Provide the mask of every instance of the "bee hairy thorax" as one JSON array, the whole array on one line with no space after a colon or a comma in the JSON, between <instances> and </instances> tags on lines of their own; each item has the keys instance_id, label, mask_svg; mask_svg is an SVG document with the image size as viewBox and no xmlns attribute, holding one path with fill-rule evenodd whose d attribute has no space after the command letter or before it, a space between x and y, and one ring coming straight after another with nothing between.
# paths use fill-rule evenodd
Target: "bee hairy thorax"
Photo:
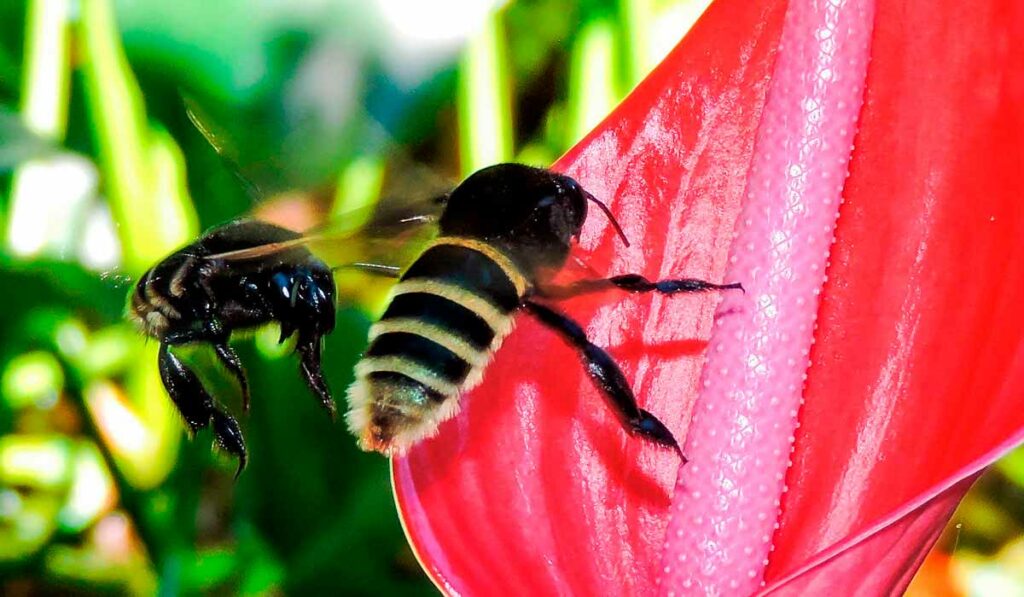
<instances>
[{"instance_id":1,"label":"bee hairy thorax","mask_svg":"<svg viewBox=\"0 0 1024 597\"><path fill-rule=\"evenodd\" d=\"M483 370L512 327L513 314L533 287L528 275L499 247L475 238L444 235L432 242L409 268L393 289L390 304L380 320L370 328L368 349L356 367L356 380L349 389L348 427L360 438L361 448L389 453L403 453L408 446L436 431L439 423L457 414L460 394L479 384Z\"/></svg>"}]
</instances>

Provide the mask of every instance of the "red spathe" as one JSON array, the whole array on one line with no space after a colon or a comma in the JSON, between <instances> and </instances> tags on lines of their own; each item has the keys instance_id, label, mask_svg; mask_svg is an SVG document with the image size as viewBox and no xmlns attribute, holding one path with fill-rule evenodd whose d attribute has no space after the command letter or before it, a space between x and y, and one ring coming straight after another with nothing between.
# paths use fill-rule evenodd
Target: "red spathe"
<instances>
[{"instance_id":1,"label":"red spathe","mask_svg":"<svg viewBox=\"0 0 1024 597\"><path fill-rule=\"evenodd\" d=\"M788 488L766 580L796 594L823 581L880 594L904 586L978 468L1012 445L1024 427L1024 261L1020 257L1024 226L1024 53L1014 52L1015 40L1024 39L1024 8L1012 2L878 1L865 101L822 300ZM574 353L555 336L524 316L496 356L480 387L462 398L463 412L394 465L396 492L408 532L429 573L452 592L467 594L645 594L654 591L678 460L672 453L626 436L584 374ZM611 206L634 245L624 248L599 213L592 214L577 253L599 272L722 279L786 6L783 1L718 0L653 75L583 142L555 165ZM685 438L716 298L607 295L597 300L572 300L563 307L618 359L643 405Z\"/></svg>"}]
</instances>

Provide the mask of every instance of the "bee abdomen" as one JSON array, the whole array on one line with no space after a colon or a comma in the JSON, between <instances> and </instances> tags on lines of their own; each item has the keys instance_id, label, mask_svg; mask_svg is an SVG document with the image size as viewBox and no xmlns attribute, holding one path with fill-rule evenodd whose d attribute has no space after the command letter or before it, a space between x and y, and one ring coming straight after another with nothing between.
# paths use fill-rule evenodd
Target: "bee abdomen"
<instances>
[{"instance_id":1,"label":"bee abdomen","mask_svg":"<svg viewBox=\"0 0 1024 597\"><path fill-rule=\"evenodd\" d=\"M480 240L455 237L442 237L423 253L404 274L402 281L427 280L454 286L470 291L507 313L517 308L528 287L527 281L516 265L498 249Z\"/></svg>"},{"instance_id":2,"label":"bee abdomen","mask_svg":"<svg viewBox=\"0 0 1024 597\"><path fill-rule=\"evenodd\" d=\"M356 379L348 391L350 409L347 418L350 429L358 436L362 447L387 453L401 452L414 442L433 433L439 423L453 416L458 410L460 394L478 384L488 360L511 328L511 316L478 295L444 282L414 280L400 282L395 291L395 298L383 317L370 328L368 348L355 369Z\"/></svg>"},{"instance_id":3,"label":"bee abdomen","mask_svg":"<svg viewBox=\"0 0 1024 597\"><path fill-rule=\"evenodd\" d=\"M489 311L483 315L442 295L425 292L407 292L411 289L415 290L412 284L404 283L402 290L408 291L394 296L378 324L383 324L390 320L415 320L438 329L448 331L453 330L460 335L465 342L478 349L486 349L492 342L495 335L494 321L487 320L487 316L493 319L503 317L498 310Z\"/></svg>"},{"instance_id":4,"label":"bee abdomen","mask_svg":"<svg viewBox=\"0 0 1024 597\"><path fill-rule=\"evenodd\" d=\"M174 324L182 318L182 313L171 303L180 299L183 292L182 280L188 273L191 261L183 257L175 255L168 258L161 263L147 270L139 280L130 296L129 309L129 317L136 322L140 330L152 337L159 338Z\"/></svg>"},{"instance_id":5,"label":"bee abdomen","mask_svg":"<svg viewBox=\"0 0 1024 597\"><path fill-rule=\"evenodd\" d=\"M457 354L439 342L423 335L424 329L414 331L396 331L380 334L372 341L369 348L365 354L363 359L372 360L384 357L394 357L417 364L427 370L431 376L458 386L464 381L472 366L465 357Z\"/></svg>"},{"instance_id":6,"label":"bee abdomen","mask_svg":"<svg viewBox=\"0 0 1024 597\"><path fill-rule=\"evenodd\" d=\"M458 409L458 395L478 384L487 363L511 328L513 311L518 307L527 289L526 280L500 251L473 239L441 237L420 256L395 287L392 300L384 315L370 328L368 349L356 369L356 380L349 390L349 426L361 439L361 447L389 453L400 452L417 440L432 434L439 423L455 414Z\"/></svg>"}]
</instances>

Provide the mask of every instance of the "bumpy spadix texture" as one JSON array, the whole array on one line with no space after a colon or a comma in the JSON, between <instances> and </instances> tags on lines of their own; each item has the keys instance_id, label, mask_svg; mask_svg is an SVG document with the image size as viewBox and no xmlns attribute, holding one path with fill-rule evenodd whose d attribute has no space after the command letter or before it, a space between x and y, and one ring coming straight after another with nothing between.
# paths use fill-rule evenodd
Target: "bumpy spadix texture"
<instances>
[{"instance_id":1,"label":"bumpy spadix texture","mask_svg":"<svg viewBox=\"0 0 1024 597\"><path fill-rule=\"evenodd\" d=\"M853 593L886 594L904 587L975 473L1019 440L1024 424L1024 204L1024 56L1017 41L1024 38L1024 6L1015 1L877 0L864 99L818 314L794 452L765 574L766 590L775 594ZM463 398L463 412L405 458L394 460L396 495L412 542L430 575L451 594L655 594L662 563L667 525L679 461L671 454L625 436L564 345L528 319L521 319L477 389ZM634 245L624 249L597 213L588 222L579 254L600 272L698 276L723 281L755 150L788 2L780 0L718 0L653 75L583 142L557 164L612 207ZM679 438L686 438L718 297L602 297L564 305L621 363L643 406L658 415ZM720 433L720 451L728 450L729 434Z\"/></svg>"},{"instance_id":2,"label":"bumpy spadix texture","mask_svg":"<svg viewBox=\"0 0 1024 597\"><path fill-rule=\"evenodd\" d=\"M696 406L684 450L690 460L678 479L660 580L664 594L751 594L760 585L779 511L813 338L814 324L846 175L864 89L874 5L870 0L802 0L789 5L747 183L747 189L725 278L743 283L746 293L727 294L719 307Z\"/></svg>"}]
</instances>

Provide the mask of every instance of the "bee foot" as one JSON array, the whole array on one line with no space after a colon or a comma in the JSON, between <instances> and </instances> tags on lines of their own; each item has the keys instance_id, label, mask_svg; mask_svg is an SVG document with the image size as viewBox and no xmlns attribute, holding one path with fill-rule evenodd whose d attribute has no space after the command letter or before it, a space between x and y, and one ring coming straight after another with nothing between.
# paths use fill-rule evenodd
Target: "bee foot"
<instances>
[{"instance_id":1,"label":"bee foot","mask_svg":"<svg viewBox=\"0 0 1024 597\"><path fill-rule=\"evenodd\" d=\"M159 351L158 358L159 372L164 386L173 402L193 434L206 427L210 420L210 414L214 409L214 403L212 398L195 374L175 355L169 349L168 344L162 344Z\"/></svg>"},{"instance_id":2,"label":"bee foot","mask_svg":"<svg viewBox=\"0 0 1024 597\"><path fill-rule=\"evenodd\" d=\"M214 410L211 415L214 435L218 445L221 449L238 458L238 467L235 474L236 480L247 464L247 454L244 439L237 421L230 415L218 410Z\"/></svg>"},{"instance_id":3,"label":"bee foot","mask_svg":"<svg viewBox=\"0 0 1024 597\"><path fill-rule=\"evenodd\" d=\"M640 417L629 422L632 432L658 444L675 450L684 463L687 461L678 443L671 432L664 424L648 411L640 409Z\"/></svg>"},{"instance_id":4,"label":"bee foot","mask_svg":"<svg viewBox=\"0 0 1024 597\"><path fill-rule=\"evenodd\" d=\"M293 334L295 330L292 326L287 323L282 321L280 325L280 334L278 344L282 344Z\"/></svg>"},{"instance_id":5,"label":"bee foot","mask_svg":"<svg viewBox=\"0 0 1024 597\"><path fill-rule=\"evenodd\" d=\"M246 451L243 437L237 421L230 415L220 410L195 374L164 344L160 348L158 360L160 374L165 388L193 435L212 424L214 435L219 446L224 450L239 459L239 466L236 475L240 474L246 463Z\"/></svg>"},{"instance_id":6,"label":"bee foot","mask_svg":"<svg viewBox=\"0 0 1024 597\"><path fill-rule=\"evenodd\" d=\"M317 397L323 407L334 420L336 413L336 408L332 396L324 378L321 363L321 346L320 337L298 344L297 349L300 355L300 367L302 375L310 389Z\"/></svg>"}]
</instances>

